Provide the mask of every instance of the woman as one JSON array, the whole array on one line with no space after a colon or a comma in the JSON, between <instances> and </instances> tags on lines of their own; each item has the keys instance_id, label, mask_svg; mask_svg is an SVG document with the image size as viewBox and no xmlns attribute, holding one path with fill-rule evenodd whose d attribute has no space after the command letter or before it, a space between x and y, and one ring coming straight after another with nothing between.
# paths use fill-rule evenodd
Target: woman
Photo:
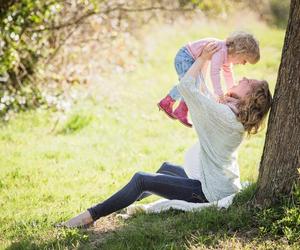
<instances>
[{"instance_id":1,"label":"woman","mask_svg":"<svg viewBox=\"0 0 300 250\"><path fill-rule=\"evenodd\" d=\"M194 63L180 82L178 88L190 111L193 123L199 138L199 142L187 152L184 168L167 163L162 165L156 174L137 172L126 186L105 201L96 205L79 215L62 224L67 227L75 227L87 225L100 218L128 206L137 200L141 200L152 193L168 199L175 199L190 202L200 203L216 201L239 191L240 187L239 171L236 158L237 149L243 139L245 132L249 134L256 133L267 113L270 107L272 99L267 82L244 78L236 85L230 89L226 95L224 104L217 103L210 95L201 76L201 70L205 64L218 49L216 44L211 43L206 46L201 56Z\"/></svg>"}]
</instances>

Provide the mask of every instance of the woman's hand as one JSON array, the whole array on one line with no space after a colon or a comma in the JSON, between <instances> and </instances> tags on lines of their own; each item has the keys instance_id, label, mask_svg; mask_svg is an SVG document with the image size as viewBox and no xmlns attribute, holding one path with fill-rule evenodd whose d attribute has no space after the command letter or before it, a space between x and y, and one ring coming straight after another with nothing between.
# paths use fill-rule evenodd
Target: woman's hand
<instances>
[{"instance_id":1,"label":"woman's hand","mask_svg":"<svg viewBox=\"0 0 300 250\"><path fill-rule=\"evenodd\" d=\"M220 48L216 42L211 42L207 44L204 48L202 54L198 57L201 58L206 61L211 59L212 55L220 49Z\"/></svg>"},{"instance_id":2,"label":"woman's hand","mask_svg":"<svg viewBox=\"0 0 300 250\"><path fill-rule=\"evenodd\" d=\"M211 42L207 44L203 50L202 54L197 58L193 64L189 69L186 74L187 75L191 76L196 78L199 74L203 66L204 68L206 61L211 59L212 55L220 49L217 44L216 42Z\"/></svg>"}]
</instances>

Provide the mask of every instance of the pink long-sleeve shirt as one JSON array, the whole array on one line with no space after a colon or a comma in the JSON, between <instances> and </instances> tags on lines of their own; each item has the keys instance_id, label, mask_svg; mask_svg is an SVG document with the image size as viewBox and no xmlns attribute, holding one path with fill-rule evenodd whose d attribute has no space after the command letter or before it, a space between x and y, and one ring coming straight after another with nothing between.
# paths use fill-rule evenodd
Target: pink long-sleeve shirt
<instances>
[{"instance_id":1,"label":"pink long-sleeve shirt","mask_svg":"<svg viewBox=\"0 0 300 250\"><path fill-rule=\"evenodd\" d=\"M227 90L231 88L234 84L233 74L232 69L232 64L228 62L226 41L220 40L213 38L207 38L196 41L187 44L186 47L194 59L198 58L201 54L206 44L213 41L217 42L217 43L220 48L212 57L211 60L210 74L211 80L213 86L214 92L217 96L221 96L224 94L221 85L220 72L222 68L223 75L227 88Z\"/></svg>"}]
</instances>

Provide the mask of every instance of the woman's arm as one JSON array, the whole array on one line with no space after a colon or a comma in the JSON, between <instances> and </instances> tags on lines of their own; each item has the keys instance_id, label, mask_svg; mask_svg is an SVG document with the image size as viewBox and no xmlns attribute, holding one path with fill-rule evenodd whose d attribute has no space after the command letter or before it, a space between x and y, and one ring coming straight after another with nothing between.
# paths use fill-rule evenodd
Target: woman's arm
<instances>
[{"instance_id":1,"label":"woman's arm","mask_svg":"<svg viewBox=\"0 0 300 250\"><path fill-rule=\"evenodd\" d=\"M211 128L221 127L222 128L231 128L232 119L236 119L234 115L226 105L218 103L213 99L208 97L205 93L201 92L199 86L201 87L204 83L201 72L201 69L209 58L218 48L210 45L205 48L202 54L194 63L190 68L185 75L179 82L178 89L187 105L189 109L194 126L194 127L197 132L199 137L204 135L216 136L218 134L211 135L212 131L208 130Z\"/></svg>"},{"instance_id":2,"label":"woman's arm","mask_svg":"<svg viewBox=\"0 0 300 250\"><path fill-rule=\"evenodd\" d=\"M201 70L205 65L210 58L211 58L213 54L219 50L219 49L216 43L215 42L211 42L205 47L201 55L195 60L194 64L190 67L185 76L190 76L194 78L195 78L199 75Z\"/></svg>"},{"instance_id":3,"label":"woman's arm","mask_svg":"<svg viewBox=\"0 0 300 250\"><path fill-rule=\"evenodd\" d=\"M202 95L206 92L207 88L204 82L203 75L204 72L212 55L220 49L217 44L218 43L212 42L207 44L205 48L203 50L201 55L197 58L193 64L186 73L178 86L181 90L183 96L191 94Z\"/></svg>"}]
</instances>

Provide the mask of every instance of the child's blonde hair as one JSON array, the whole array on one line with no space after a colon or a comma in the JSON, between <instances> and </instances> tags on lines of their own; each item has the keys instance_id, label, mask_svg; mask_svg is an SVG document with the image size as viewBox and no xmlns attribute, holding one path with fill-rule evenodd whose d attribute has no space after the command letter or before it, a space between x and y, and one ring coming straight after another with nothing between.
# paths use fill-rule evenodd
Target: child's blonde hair
<instances>
[{"instance_id":1,"label":"child's blonde hair","mask_svg":"<svg viewBox=\"0 0 300 250\"><path fill-rule=\"evenodd\" d=\"M257 133L265 118L271 106L272 100L272 95L271 95L267 81L262 80L264 81L260 81L260 84L254 86L252 90L246 96L246 97L239 101L237 106L238 110L237 119L243 124L244 128L248 135Z\"/></svg>"},{"instance_id":2,"label":"child's blonde hair","mask_svg":"<svg viewBox=\"0 0 300 250\"><path fill-rule=\"evenodd\" d=\"M254 64L258 62L260 58L260 54L259 43L254 37L254 36L248 33L244 32L236 32L232 34L226 39L226 45L228 49L228 54L242 54L246 55L247 61L252 64Z\"/></svg>"}]
</instances>

